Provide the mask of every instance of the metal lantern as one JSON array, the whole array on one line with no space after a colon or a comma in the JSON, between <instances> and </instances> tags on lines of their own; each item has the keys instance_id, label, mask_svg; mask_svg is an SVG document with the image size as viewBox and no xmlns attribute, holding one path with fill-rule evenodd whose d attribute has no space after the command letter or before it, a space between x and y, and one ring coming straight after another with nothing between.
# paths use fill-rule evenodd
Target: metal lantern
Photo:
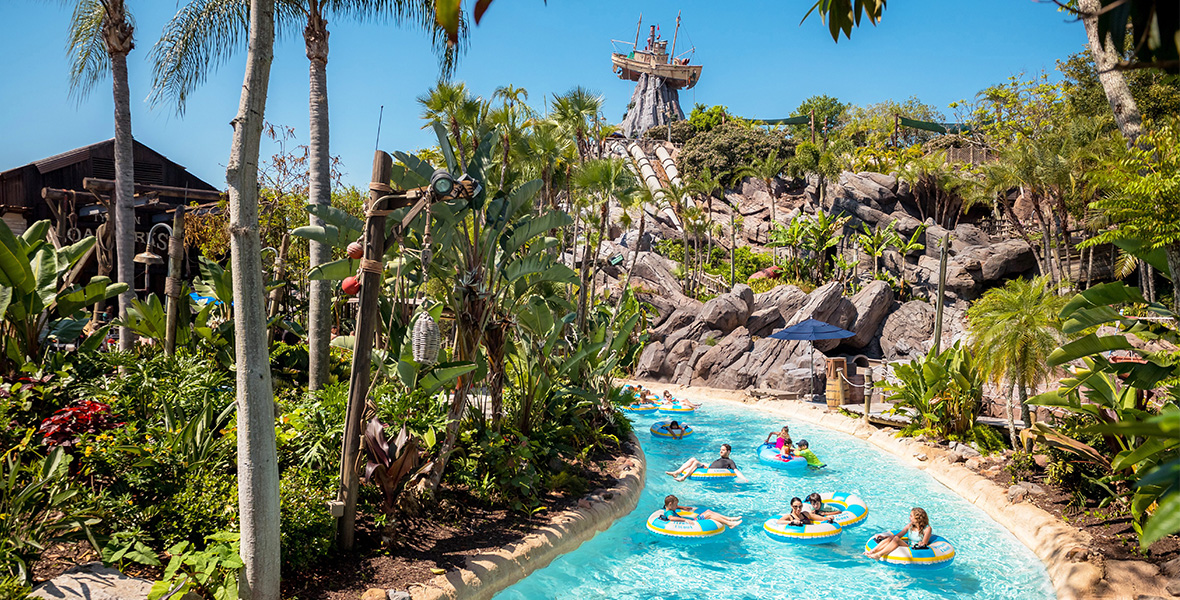
<instances>
[{"instance_id":1,"label":"metal lantern","mask_svg":"<svg viewBox=\"0 0 1180 600\"><path fill-rule=\"evenodd\" d=\"M432 365L437 361L440 348L441 336L439 326L428 313L421 313L414 323L412 337L412 347L414 360L423 366Z\"/></svg>"}]
</instances>

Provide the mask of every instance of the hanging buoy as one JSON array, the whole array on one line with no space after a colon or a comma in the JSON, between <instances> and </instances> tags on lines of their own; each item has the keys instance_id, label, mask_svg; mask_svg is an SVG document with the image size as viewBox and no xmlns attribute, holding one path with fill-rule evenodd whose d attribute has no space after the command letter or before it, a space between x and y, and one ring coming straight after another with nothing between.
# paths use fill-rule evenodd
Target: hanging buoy
<instances>
[{"instance_id":1,"label":"hanging buoy","mask_svg":"<svg viewBox=\"0 0 1180 600\"><path fill-rule=\"evenodd\" d=\"M423 366L432 365L436 362L439 353L441 338L439 326L428 313L421 313L416 320L413 327L412 346L414 360Z\"/></svg>"},{"instance_id":2,"label":"hanging buoy","mask_svg":"<svg viewBox=\"0 0 1180 600\"><path fill-rule=\"evenodd\" d=\"M347 247L347 253L350 259L357 260L361 259L364 254L364 247L358 242L352 242Z\"/></svg>"},{"instance_id":3,"label":"hanging buoy","mask_svg":"<svg viewBox=\"0 0 1180 600\"><path fill-rule=\"evenodd\" d=\"M349 276L342 281L341 286L342 291L351 296L355 296L360 290L361 285L359 279L353 276Z\"/></svg>"}]
</instances>

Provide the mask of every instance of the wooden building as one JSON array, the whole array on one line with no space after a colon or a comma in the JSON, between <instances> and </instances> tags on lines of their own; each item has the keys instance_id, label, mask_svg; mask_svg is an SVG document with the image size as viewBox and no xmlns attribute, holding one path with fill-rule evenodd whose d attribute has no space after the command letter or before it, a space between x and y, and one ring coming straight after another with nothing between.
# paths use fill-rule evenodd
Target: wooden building
<instances>
[{"instance_id":1,"label":"wooden building","mask_svg":"<svg viewBox=\"0 0 1180 600\"><path fill-rule=\"evenodd\" d=\"M36 221L49 219L51 225L50 238L55 245L69 244L90 235L97 236L96 251L87 256L82 273L87 275L102 274L114 277L114 230L107 227L107 213L114 196L114 140L110 139L0 172L0 216L13 232L19 234ZM136 254L148 249L148 233L156 223L171 222L173 210L176 206L212 202L223 196L215 187L191 174L185 168L135 140L133 149L135 193ZM161 294L166 270L165 266L137 264L135 288L140 294L149 291ZM158 228L151 245L152 252L166 256L168 234L165 228ZM150 278L144 276L150 267Z\"/></svg>"}]
</instances>

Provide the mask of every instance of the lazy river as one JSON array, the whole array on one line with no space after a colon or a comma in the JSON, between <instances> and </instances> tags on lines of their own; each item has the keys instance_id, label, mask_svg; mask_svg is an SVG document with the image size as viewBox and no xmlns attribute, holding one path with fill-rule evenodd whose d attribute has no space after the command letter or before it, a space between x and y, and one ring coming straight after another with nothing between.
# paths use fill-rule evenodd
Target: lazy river
<instances>
[{"instance_id":1,"label":"lazy river","mask_svg":"<svg viewBox=\"0 0 1180 600\"><path fill-rule=\"evenodd\" d=\"M648 478L637 508L589 541L495 596L495 600L584 599L733 600L859 598L967 598L993 600L1056 598L1051 582L1039 559L997 522L924 473L852 436L800 422L788 422L793 440L806 439L828 468L798 475L759 464L754 450L768 434L785 423L780 418L756 409L709 401L693 415L676 415L693 426L695 434L679 441L653 437L648 429L652 422L669 417L654 414L630 416L647 458ZM774 541L763 532L763 521L788 510L791 496L804 497L811 492L854 492L868 503L869 515L865 522L845 529L838 544L800 545ZM905 571L863 557L866 540L876 533L905 526L914 505L927 509L934 532L953 543L958 555L949 567L932 571ZM660 507L666 494L676 494L682 505L710 507L728 516L743 516L744 524L717 537L691 544L655 536L646 529L646 518ZM733 445L733 458L750 483L711 484L692 481L677 482L665 474L693 456L708 464L715 459L721 443Z\"/></svg>"}]
</instances>

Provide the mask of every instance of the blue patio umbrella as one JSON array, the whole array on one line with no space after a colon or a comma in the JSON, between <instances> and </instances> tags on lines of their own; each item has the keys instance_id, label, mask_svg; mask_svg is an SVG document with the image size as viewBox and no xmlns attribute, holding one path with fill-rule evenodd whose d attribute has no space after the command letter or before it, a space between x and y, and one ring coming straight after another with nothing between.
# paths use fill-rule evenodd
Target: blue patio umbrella
<instances>
[{"instance_id":1,"label":"blue patio umbrella","mask_svg":"<svg viewBox=\"0 0 1180 600\"><path fill-rule=\"evenodd\" d=\"M770 338L782 340L804 340L813 342L817 340L842 339L854 336L854 333L833 325L811 318L805 320L785 328L770 335ZM812 343L812 360L809 361L811 370L811 382L810 386L814 385L814 343ZM814 388L812 387L812 393L814 396Z\"/></svg>"}]
</instances>

